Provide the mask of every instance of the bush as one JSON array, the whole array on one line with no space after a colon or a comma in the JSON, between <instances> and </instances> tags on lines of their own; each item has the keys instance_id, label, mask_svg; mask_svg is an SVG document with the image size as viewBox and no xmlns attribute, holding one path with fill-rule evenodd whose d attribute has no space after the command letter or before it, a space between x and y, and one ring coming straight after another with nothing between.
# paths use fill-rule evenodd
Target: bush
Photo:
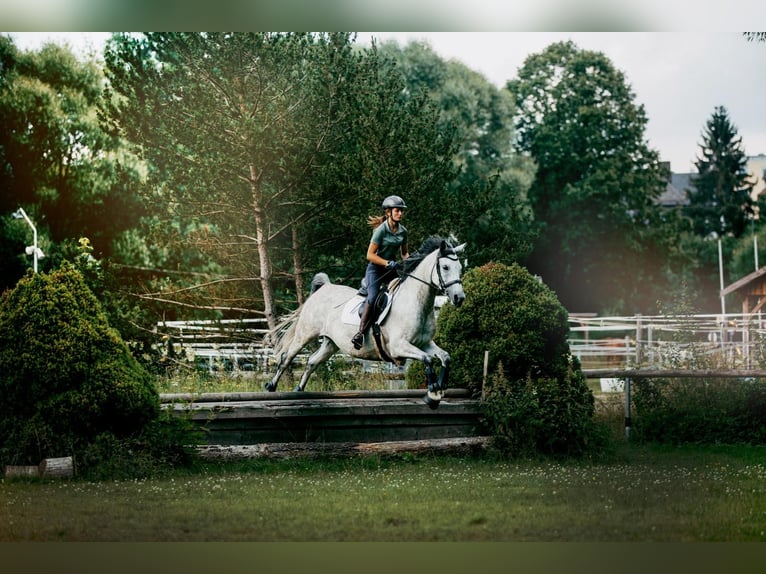
<instances>
[{"instance_id":1,"label":"bush","mask_svg":"<svg viewBox=\"0 0 766 574\"><path fill-rule=\"evenodd\" d=\"M766 382L748 379L637 379L632 382L635 415L633 422L634 437L639 440L673 444L694 443L717 444L766 444Z\"/></svg>"},{"instance_id":2,"label":"bush","mask_svg":"<svg viewBox=\"0 0 766 574\"><path fill-rule=\"evenodd\" d=\"M452 362L451 371L451 385L476 389L482 379L485 351L489 352L488 372L495 372L499 364L503 364L504 374L509 380L547 378L561 379L567 376L570 365L567 313L551 290L520 266L491 263L468 271L462 278L467 300L458 308L448 304L442 308L438 319L437 342L450 352Z\"/></svg>"},{"instance_id":3,"label":"bush","mask_svg":"<svg viewBox=\"0 0 766 574\"><path fill-rule=\"evenodd\" d=\"M605 425L599 425L594 420L594 404L592 394L585 384L581 372L570 371L568 375L561 379L546 378L509 380L505 377L502 364L489 380L483 405L483 420L493 432L494 445L502 452L511 456L555 455L578 456L603 448L607 444L608 431Z\"/></svg>"},{"instance_id":4,"label":"bush","mask_svg":"<svg viewBox=\"0 0 766 574\"><path fill-rule=\"evenodd\" d=\"M488 378L483 405L484 418L500 450L510 455L551 454L579 455L606 445L607 430L594 421L594 397L587 385L578 360L569 353L567 312L550 289L518 265L489 264L469 271L464 276L465 301L460 308L449 305L442 308L437 323L437 341L451 353L451 385L468 387L478 393L483 378L484 352L489 351Z\"/></svg>"},{"instance_id":5,"label":"bush","mask_svg":"<svg viewBox=\"0 0 766 574\"><path fill-rule=\"evenodd\" d=\"M126 440L139 435L159 416L159 399L151 378L132 356L118 333L110 327L97 299L84 283L82 276L71 264L65 262L60 269L49 274L31 274L22 279L14 289L3 293L0 303L0 464L37 464L42 458L83 454L106 434L118 440Z\"/></svg>"}]
</instances>

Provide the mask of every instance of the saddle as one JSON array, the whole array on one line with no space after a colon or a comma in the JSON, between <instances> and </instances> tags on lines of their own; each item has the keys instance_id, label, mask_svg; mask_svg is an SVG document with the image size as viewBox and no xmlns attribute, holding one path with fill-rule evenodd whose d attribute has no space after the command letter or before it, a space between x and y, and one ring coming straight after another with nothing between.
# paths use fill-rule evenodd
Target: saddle
<instances>
[{"instance_id":1,"label":"saddle","mask_svg":"<svg viewBox=\"0 0 766 574\"><path fill-rule=\"evenodd\" d=\"M380 324L384 319L390 308L394 293L402 281L398 278L394 278L388 283L382 285L374 303L373 310L373 324ZM366 278L362 278L360 287L356 293L366 299L368 292ZM357 316L361 318L364 305L359 303L357 311Z\"/></svg>"}]
</instances>

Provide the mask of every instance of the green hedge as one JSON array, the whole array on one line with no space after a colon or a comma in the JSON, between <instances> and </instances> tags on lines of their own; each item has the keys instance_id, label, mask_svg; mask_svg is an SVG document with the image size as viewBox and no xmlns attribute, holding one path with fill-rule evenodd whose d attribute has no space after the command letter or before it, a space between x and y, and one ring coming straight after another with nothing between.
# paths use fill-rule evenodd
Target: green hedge
<instances>
[{"instance_id":1,"label":"green hedge","mask_svg":"<svg viewBox=\"0 0 766 574\"><path fill-rule=\"evenodd\" d=\"M28 274L14 289L4 292L0 301L0 464L37 464L42 458L83 454L94 441L106 433L119 440L138 435L158 419L159 400L151 378L132 356L118 333L110 327L97 299L85 284L79 271L67 262L60 269L47 274Z\"/></svg>"},{"instance_id":2,"label":"green hedge","mask_svg":"<svg viewBox=\"0 0 766 574\"><path fill-rule=\"evenodd\" d=\"M484 418L500 450L510 455L551 454L579 455L605 446L606 431L594 422L594 397L587 385L578 360L570 355L568 343L568 315L553 291L519 265L491 264L467 271L462 280L467 298L460 307L445 305L439 313L436 341L451 354L451 385L468 388L478 395L482 386L485 350L489 352L487 386L483 389L486 399L483 403ZM415 386L422 376L417 365L408 376L408 386Z\"/></svg>"},{"instance_id":3,"label":"green hedge","mask_svg":"<svg viewBox=\"0 0 766 574\"><path fill-rule=\"evenodd\" d=\"M633 424L633 435L636 439L651 442L674 444L691 443L716 444L766 444L766 381L751 379L638 379L632 382L632 393L634 409Z\"/></svg>"}]
</instances>

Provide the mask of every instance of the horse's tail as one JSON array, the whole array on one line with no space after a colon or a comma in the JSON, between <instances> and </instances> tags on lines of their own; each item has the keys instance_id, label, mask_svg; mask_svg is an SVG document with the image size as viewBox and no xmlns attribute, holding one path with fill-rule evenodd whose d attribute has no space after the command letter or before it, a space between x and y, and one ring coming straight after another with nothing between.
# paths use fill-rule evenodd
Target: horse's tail
<instances>
[{"instance_id":1,"label":"horse's tail","mask_svg":"<svg viewBox=\"0 0 766 574\"><path fill-rule=\"evenodd\" d=\"M297 309L282 318L280 322L269 332L269 339L274 342L273 347L273 353L274 357L279 357L283 351L289 346L293 339L296 325L296 321L301 311L302 307L298 307Z\"/></svg>"},{"instance_id":2,"label":"horse's tail","mask_svg":"<svg viewBox=\"0 0 766 574\"><path fill-rule=\"evenodd\" d=\"M297 320L302 310L302 305L295 310L282 318L269 335L270 340L274 341L273 354L276 358L286 349L288 348L294 338ZM330 284L331 280L327 274L320 272L315 275L312 279L309 297L320 288L326 284Z\"/></svg>"},{"instance_id":3,"label":"horse's tail","mask_svg":"<svg viewBox=\"0 0 766 574\"><path fill-rule=\"evenodd\" d=\"M318 289L327 284L331 283L329 276L325 273L321 272L314 275L311 282L310 295L317 291Z\"/></svg>"}]
</instances>

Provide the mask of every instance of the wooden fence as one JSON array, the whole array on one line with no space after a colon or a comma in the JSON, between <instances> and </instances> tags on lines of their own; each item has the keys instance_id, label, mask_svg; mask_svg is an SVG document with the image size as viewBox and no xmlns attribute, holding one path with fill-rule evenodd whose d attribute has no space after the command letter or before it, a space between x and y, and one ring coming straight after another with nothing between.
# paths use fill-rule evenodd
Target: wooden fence
<instances>
[{"instance_id":1,"label":"wooden fence","mask_svg":"<svg viewBox=\"0 0 766 574\"><path fill-rule=\"evenodd\" d=\"M463 389L448 389L438 408L433 410L423 402L424 390L376 391L245 393L175 394L161 394L163 406L177 416L184 416L204 430L205 442L201 446L206 454L232 457L232 453L246 453L250 457L263 454L296 453L298 448L305 452L381 452L385 449L415 450L474 447L486 443L488 437L480 418L480 402ZM227 447L240 447L238 451Z\"/></svg>"},{"instance_id":2,"label":"wooden fence","mask_svg":"<svg viewBox=\"0 0 766 574\"><path fill-rule=\"evenodd\" d=\"M610 368L615 369L645 368L662 369L682 368L699 369L713 366L730 369L754 369L766 364L766 322L758 313L753 315L731 314L719 314L676 316L649 316L645 315L602 317L590 314L573 314L569 315L570 333L570 352L579 358L584 369Z\"/></svg>"},{"instance_id":3,"label":"wooden fence","mask_svg":"<svg viewBox=\"0 0 766 574\"><path fill-rule=\"evenodd\" d=\"M712 365L734 369L752 369L766 364L766 321L759 315L726 314L694 315L676 317L643 315L604 317L591 314L573 314L569 316L570 333L569 344L571 353L579 358L584 369L677 368L704 368ZM269 371L272 367L272 353L264 338L268 331L264 319L210 321L171 321L158 324L158 332L164 335L176 355L194 363L198 368L210 371ZM382 363L360 362L366 372L381 371L402 375L403 369ZM306 359L305 355L297 357L298 362Z\"/></svg>"}]
</instances>

